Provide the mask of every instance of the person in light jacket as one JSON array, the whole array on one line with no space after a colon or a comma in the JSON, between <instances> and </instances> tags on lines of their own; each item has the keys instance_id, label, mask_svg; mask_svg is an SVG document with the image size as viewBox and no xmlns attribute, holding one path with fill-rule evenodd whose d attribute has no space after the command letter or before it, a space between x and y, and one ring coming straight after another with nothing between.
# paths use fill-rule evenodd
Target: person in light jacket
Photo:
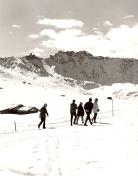
<instances>
[{"instance_id":1,"label":"person in light jacket","mask_svg":"<svg viewBox=\"0 0 138 180\"><path fill-rule=\"evenodd\" d=\"M96 123L97 113L98 115L99 109L98 102L98 98L95 98L95 100L93 104L93 111L94 115L92 119L92 123Z\"/></svg>"}]
</instances>

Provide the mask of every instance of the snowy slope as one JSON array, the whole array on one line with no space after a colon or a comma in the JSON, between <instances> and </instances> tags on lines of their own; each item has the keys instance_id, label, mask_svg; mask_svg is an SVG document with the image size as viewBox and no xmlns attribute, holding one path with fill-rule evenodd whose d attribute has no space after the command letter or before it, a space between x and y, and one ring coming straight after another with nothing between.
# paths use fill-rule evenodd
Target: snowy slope
<instances>
[{"instance_id":1,"label":"snowy slope","mask_svg":"<svg viewBox=\"0 0 138 180\"><path fill-rule=\"evenodd\" d=\"M128 84L115 84L111 86L100 86L99 88L91 90L85 90L78 86L74 87L70 86L60 77L40 77L32 75L28 76L26 80L24 75L9 71L8 73L1 73L0 86L4 89L0 89L0 109L7 107L12 104L17 104L21 103L25 105L40 107L46 102L48 106L49 117L47 119L47 130L38 130L37 126L40 120L39 118L39 114L19 115L0 115L0 177L12 178L11 177L17 178L20 176L31 176L33 175L37 177L50 176L62 176L66 178L73 177L88 177L96 179L136 179L138 175L138 155L138 121L137 123L138 112L137 108L138 102L138 85ZM70 121L69 106L73 99L76 99L77 105L81 100L84 104L91 96L93 99L98 96L99 100L100 112L97 119L98 123L91 126L83 127L80 120L78 126L70 127ZM114 117L112 117L112 102L106 98L111 95L114 100ZM16 123L17 131L15 132L14 121ZM9 76L5 75L9 73Z\"/></svg>"}]
</instances>

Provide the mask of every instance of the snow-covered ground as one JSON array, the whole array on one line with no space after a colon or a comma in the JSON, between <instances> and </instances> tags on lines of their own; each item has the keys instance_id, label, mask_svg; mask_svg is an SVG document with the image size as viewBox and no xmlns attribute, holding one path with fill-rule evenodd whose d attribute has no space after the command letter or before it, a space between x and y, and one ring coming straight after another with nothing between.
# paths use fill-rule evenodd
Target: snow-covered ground
<instances>
[{"instance_id":1,"label":"snow-covered ground","mask_svg":"<svg viewBox=\"0 0 138 180\"><path fill-rule=\"evenodd\" d=\"M47 119L47 129L43 130L44 129L39 130L37 126L40 120L38 113L25 115L0 115L0 177L14 178L30 176L42 177L45 176L62 176L66 178L76 177L83 178L89 177L95 179L137 179L138 175L138 105L138 85L126 84L115 84L112 86L100 87L96 89L85 91L78 87L74 88L69 86L59 79L58 81L51 77L43 78L33 78L29 77L26 81L22 78L9 80L10 79L1 75L0 84L0 97L0 110L13 104L22 104L31 106L42 107L44 103L48 104L49 117ZM98 97L99 101L100 111L97 119L98 123L87 126L83 126L80 119L79 125L70 126L70 120L69 107L73 99L76 99L77 105L80 101L85 103L90 97L94 98ZM113 97L114 118L112 116L112 101L107 99L108 95ZM15 122L17 130L15 133Z\"/></svg>"}]
</instances>

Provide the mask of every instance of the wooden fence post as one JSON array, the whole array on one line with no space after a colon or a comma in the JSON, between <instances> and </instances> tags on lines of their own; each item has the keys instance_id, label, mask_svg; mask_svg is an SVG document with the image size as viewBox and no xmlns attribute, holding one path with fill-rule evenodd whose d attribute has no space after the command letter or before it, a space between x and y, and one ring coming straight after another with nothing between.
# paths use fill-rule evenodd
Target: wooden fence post
<instances>
[{"instance_id":1,"label":"wooden fence post","mask_svg":"<svg viewBox=\"0 0 138 180\"><path fill-rule=\"evenodd\" d=\"M16 122L14 120L14 125L15 133L17 129L16 128Z\"/></svg>"}]
</instances>

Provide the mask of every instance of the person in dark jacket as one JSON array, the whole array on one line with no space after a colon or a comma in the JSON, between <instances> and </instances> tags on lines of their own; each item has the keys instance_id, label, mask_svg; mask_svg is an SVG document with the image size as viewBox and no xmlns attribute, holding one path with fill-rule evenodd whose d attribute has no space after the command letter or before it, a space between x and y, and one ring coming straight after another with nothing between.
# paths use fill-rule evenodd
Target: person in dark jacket
<instances>
[{"instance_id":1,"label":"person in dark jacket","mask_svg":"<svg viewBox=\"0 0 138 180\"><path fill-rule=\"evenodd\" d=\"M84 111L83 104L81 101L80 103L77 110L77 116L75 124L78 124L79 117L83 118L82 119L82 123L84 123L84 118L83 120L84 115Z\"/></svg>"},{"instance_id":2,"label":"person in dark jacket","mask_svg":"<svg viewBox=\"0 0 138 180\"><path fill-rule=\"evenodd\" d=\"M43 129L46 129L45 121L46 119L46 115L49 116L48 113L47 108L47 104L43 104L45 105L40 109L40 118L41 120L39 124L38 123L38 127L39 129L42 123L43 125Z\"/></svg>"},{"instance_id":3,"label":"person in dark jacket","mask_svg":"<svg viewBox=\"0 0 138 180\"><path fill-rule=\"evenodd\" d=\"M89 119L89 121L92 126L91 118L90 120L90 115L92 111L93 107L92 98L89 98L89 101L85 103L84 108L87 116L85 121L84 126L87 126L87 122Z\"/></svg>"},{"instance_id":4,"label":"person in dark jacket","mask_svg":"<svg viewBox=\"0 0 138 180\"><path fill-rule=\"evenodd\" d=\"M77 106L75 102L75 100L72 100L74 101L70 104L70 108L71 120L71 127L74 123L75 125L76 118L76 114ZM74 120L73 122L73 118L74 116Z\"/></svg>"}]
</instances>

